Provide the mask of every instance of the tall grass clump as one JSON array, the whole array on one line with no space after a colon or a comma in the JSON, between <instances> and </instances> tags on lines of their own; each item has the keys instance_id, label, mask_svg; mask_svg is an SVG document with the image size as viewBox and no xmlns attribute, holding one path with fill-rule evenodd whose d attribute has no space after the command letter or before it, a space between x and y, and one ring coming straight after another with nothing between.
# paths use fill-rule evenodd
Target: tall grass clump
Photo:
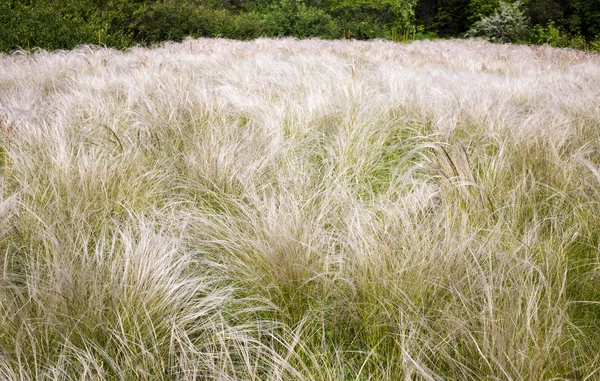
<instances>
[{"instance_id":1,"label":"tall grass clump","mask_svg":"<svg viewBox=\"0 0 600 381\"><path fill-rule=\"evenodd\" d=\"M401 46L386 42L266 39L244 42L215 39L187 40L180 44L167 43L152 49L134 48L125 52L86 46L67 52L2 55L0 66L0 378L19 380L152 380L370 380L593 379L598 376L600 300L600 153L599 56L549 47L495 45L481 40L421 42Z\"/></svg>"}]
</instances>

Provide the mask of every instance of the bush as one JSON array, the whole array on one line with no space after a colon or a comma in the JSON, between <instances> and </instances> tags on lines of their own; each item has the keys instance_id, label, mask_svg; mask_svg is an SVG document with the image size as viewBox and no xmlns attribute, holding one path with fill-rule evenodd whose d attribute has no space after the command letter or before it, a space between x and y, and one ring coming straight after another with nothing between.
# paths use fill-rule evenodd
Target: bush
<instances>
[{"instance_id":1,"label":"bush","mask_svg":"<svg viewBox=\"0 0 600 381\"><path fill-rule=\"evenodd\" d=\"M532 28L531 37L531 42L539 45L548 44L554 46L561 41L563 37L563 33L557 28L555 26L553 21L549 21L546 27L540 25L536 25Z\"/></svg>"},{"instance_id":2,"label":"bush","mask_svg":"<svg viewBox=\"0 0 600 381\"><path fill-rule=\"evenodd\" d=\"M234 39L247 40L257 38L263 35L263 20L261 16L254 12L234 14L229 11L222 10L215 14L218 18L217 27L215 31L215 36L220 36Z\"/></svg>"},{"instance_id":3,"label":"bush","mask_svg":"<svg viewBox=\"0 0 600 381\"><path fill-rule=\"evenodd\" d=\"M537 45L547 44L556 47L570 48L584 50L588 49L588 44L584 37L577 35L573 36L562 29L555 27L554 22L550 21L545 27L540 25L535 25L532 29L530 42ZM593 44L590 44L589 48L593 48Z\"/></svg>"},{"instance_id":4,"label":"bush","mask_svg":"<svg viewBox=\"0 0 600 381\"><path fill-rule=\"evenodd\" d=\"M500 9L496 11L493 15L486 17L475 23L467 33L467 36L479 36L484 37L494 42L506 43L523 40L527 37L528 31L528 20L523 9L521 9L522 3L518 1L513 4L508 4L504 2L500 2Z\"/></svg>"},{"instance_id":5,"label":"bush","mask_svg":"<svg viewBox=\"0 0 600 381\"><path fill-rule=\"evenodd\" d=\"M46 49L68 49L80 44L97 42L97 32L98 28L93 21L93 13L80 4L64 2L56 3L41 2L28 5L20 2L4 2L0 6L0 51L8 51L20 48L40 47Z\"/></svg>"},{"instance_id":6,"label":"bush","mask_svg":"<svg viewBox=\"0 0 600 381\"><path fill-rule=\"evenodd\" d=\"M547 44L559 48L571 48L573 49L599 51L594 47L599 42L593 41L588 42L582 35L571 35L563 29L555 26L553 21L549 21L546 26L537 25L532 28L530 43L540 45Z\"/></svg>"},{"instance_id":7,"label":"bush","mask_svg":"<svg viewBox=\"0 0 600 381\"><path fill-rule=\"evenodd\" d=\"M341 34L341 30L330 16L322 10L317 8L307 6L302 0L282 0L281 1L269 7L263 17L264 23L264 31L269 36L293 36L298 38L313 37L336 38Z\"/></svg>"},{"instance_id":8,"label":"bush","mask_svg":"<svg viewBox=\"0 0 600 381\"><path fill-rule=\"evenodd\" d=\"M335 0L330 2L327 8L329 12L343 28L343 36L349 29L351 38L366 40L364 39L384 38L389 37L393 28L399 31L406 29L412 29L414 24L414 10L417 2L413 0L403 0L399 1L387 0L374 1L370 0Z\"/></svg>"},{"instance_id":9,"label":"bush","mask_svg":"<svg viewBox=\"0 0 600 381\"><path fill-rule=\"evenodd\" d=\"M334 38L339 37L340 29L335 23L331 17L322 10L313 7L309 7L302 5L298 11L298 17L295 26L294 36L299 38L315 36L313 37Z\"/></svg>"},{"instance_id":10,"label":"bush","mask_svg":"<svg viewBox=\"0 0 600 381\"><path fill-rule=\"evenodd\" d=\"M161 3L156 3L144 9L138 17L135 24L136 28L136 40L147 43L151 42L168 41L180 41L187 36L201 37L208 36L212 36L217 27L216 22L215 11L210 9L183 2L171 0Z\"/></svg>"}]
</instances>

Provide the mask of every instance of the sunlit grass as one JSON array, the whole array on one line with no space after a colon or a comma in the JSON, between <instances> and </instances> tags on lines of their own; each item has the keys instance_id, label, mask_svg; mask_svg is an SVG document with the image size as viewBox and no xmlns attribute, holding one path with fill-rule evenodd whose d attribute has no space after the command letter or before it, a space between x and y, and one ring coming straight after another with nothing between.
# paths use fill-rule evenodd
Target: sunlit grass
<instances>
[{"instance_id":1,"label":"sunlit grass","mask_svg":"<svg viewBox=\"0 0 600 381\"><path fill-rule=\"evenodd\" d=\"M549 48L489 44L480 40L420 42L404 45L387 42L264 40L249 42L203 39L123 52L86 47L67 52L2 55L0 63L0 378L13 380L216 379L222 380L593 379L600 374L600 245L600 59L597 55Z\"/></svg>"}]
</instances>

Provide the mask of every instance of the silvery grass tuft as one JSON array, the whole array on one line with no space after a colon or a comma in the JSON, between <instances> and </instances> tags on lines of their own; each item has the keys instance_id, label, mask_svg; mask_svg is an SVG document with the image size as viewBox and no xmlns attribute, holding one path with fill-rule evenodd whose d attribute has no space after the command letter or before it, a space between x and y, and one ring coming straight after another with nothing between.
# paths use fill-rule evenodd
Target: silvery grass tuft
<instances>
[{"instance_id":1,"label":"silvery grass tuft","mask_svg":"<svg viewBox=\"0 0 600 381\"><path fill-rule=\"evenodd\" d=\"M250 42L204 39L122 52L85 46L69 52L0 55L0 378L15 380L370 380L593 379L599 376L600 310L600 147L599 56L545 47L494 45L481 40L418 42L406 46L382 41L257 40Z\"/></svg>"}]
</instances>

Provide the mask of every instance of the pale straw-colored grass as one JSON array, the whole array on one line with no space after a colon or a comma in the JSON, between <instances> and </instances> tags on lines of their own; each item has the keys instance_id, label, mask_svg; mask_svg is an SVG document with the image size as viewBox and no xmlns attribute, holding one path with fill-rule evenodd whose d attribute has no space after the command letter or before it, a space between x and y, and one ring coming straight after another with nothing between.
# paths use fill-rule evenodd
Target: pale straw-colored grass
<instances>
[{"instance_id":1,"label":"pale straw-colored grass","mask_svg":"<svg viewBox=\"0 0 600 381\"><path fill-rule=\"evenodd\" d=\"M259 40L248 42L203 38L124 52L85 46L68 52L0 55L0 378L15 380L205 380L290 380L595 379L600 373L600 56L552 48L492 44L482 41L425 41L404 45L381 41Z\"/></svg>"}]
</instances>

